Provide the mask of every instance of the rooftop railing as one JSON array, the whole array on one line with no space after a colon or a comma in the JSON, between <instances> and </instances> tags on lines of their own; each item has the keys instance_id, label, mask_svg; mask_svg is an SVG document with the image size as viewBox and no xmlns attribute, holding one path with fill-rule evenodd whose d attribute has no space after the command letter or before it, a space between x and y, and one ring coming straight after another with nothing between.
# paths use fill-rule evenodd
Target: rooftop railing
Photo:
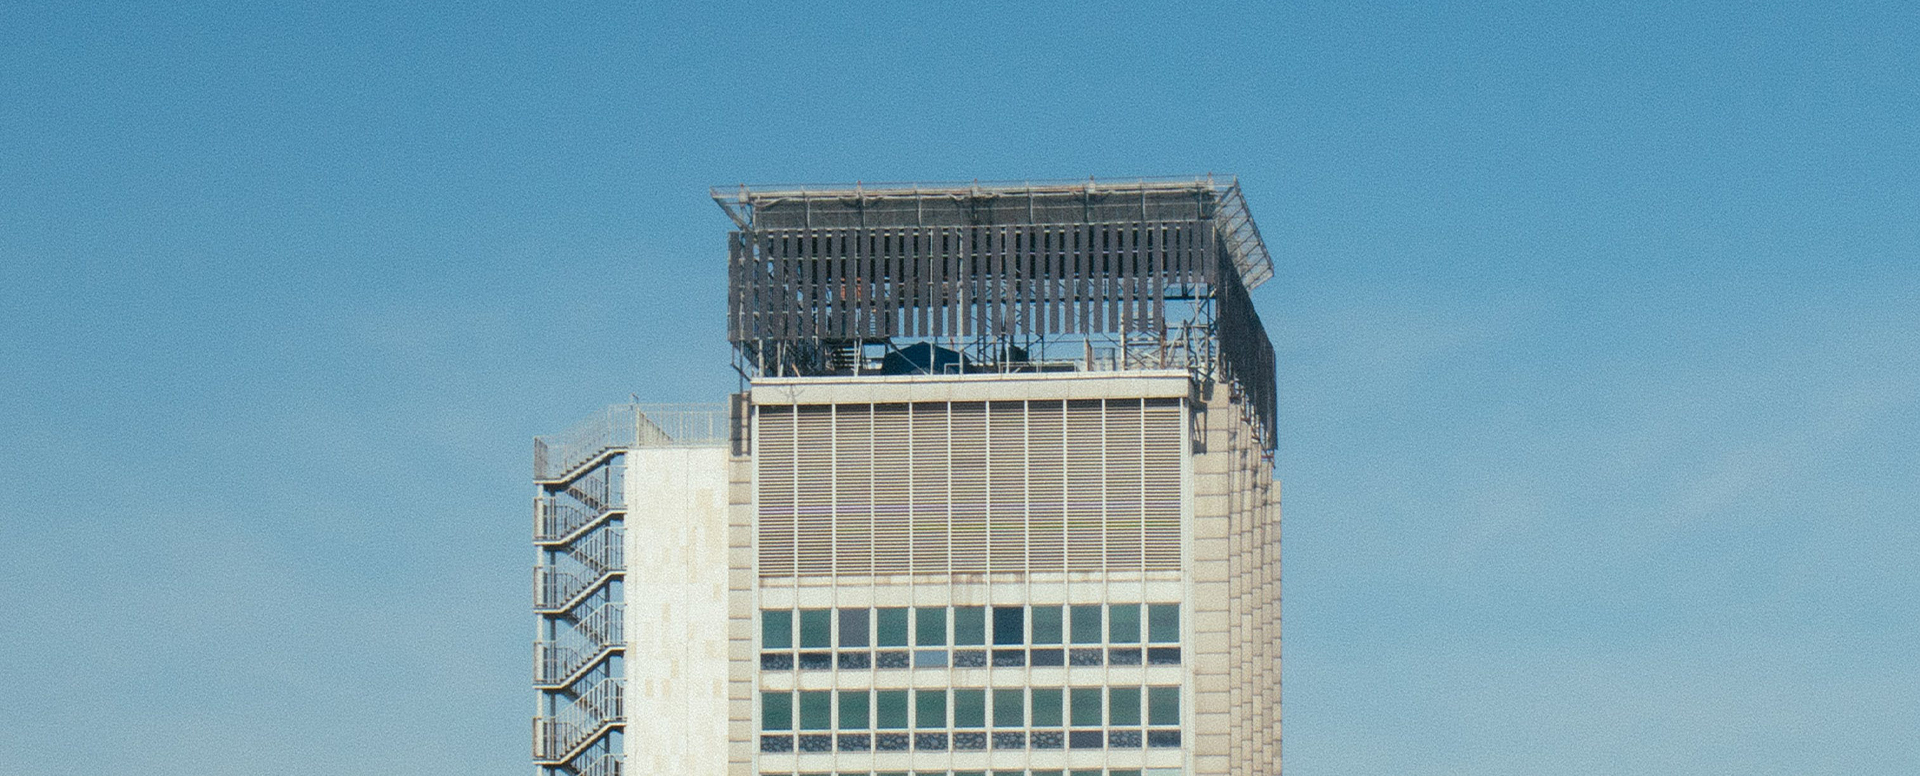
<instances>
[{"instance_id":1,"label":"rooftop railing","mask_svg":"<svg viewBox=\"0 0 1920 776\"><path fill-rule=\"evenodd\" d=\"M730 415L725 404L620 404L608 407L561 434L538 437L534 440L535 480L549 482L562 480L583 465L612 450L643 447L695 447L724 445L729 441Z\"/></svg>"}]
</instances>

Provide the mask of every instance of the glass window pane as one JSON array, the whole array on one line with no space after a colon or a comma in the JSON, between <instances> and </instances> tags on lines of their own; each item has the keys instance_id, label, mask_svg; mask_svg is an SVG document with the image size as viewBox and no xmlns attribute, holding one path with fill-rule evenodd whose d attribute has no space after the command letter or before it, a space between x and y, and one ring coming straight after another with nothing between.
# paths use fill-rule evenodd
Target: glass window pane
<instances>
[{"instance_id":1,"label":"glass window pane","mask_svg":"<svg viewBox=\"0 0 1920 776\"><path fill-rule=\"evenodd\" d=\"M869 646L869 618L870 610L862 608L839 609L839 646L847 648L860 648Z\"/></svg>"},{"instance_id":2,"label":"glass window pane","mask_svg":"<svg viewBox=\"0 0 1920 776\"><path fill-rule=\"evenodd\" d=\"M1031 609L1032 644L1062 644L1062 622L1063 608L1058 606L1038 606Z\"/></svg>"},{"instance_id":3,"label":"glass window pane","mask_svg":"<svg viewBox=\"0 0 1920 776\"><path fill-rule=\"evenodd\" d=\"M1103 642L1103 629L1102 608L1098 605L1076 605L1071 608L1072 641L1076 644L1098 644Z\"/></svg>"},{"instance_id":4,"label":"glass window pane","mask_svg":"<svg viewBox=\"0 0 1920 776\"><path fill-rule=\"evenodd\" d=\"M876 645L883 647L904 646L908 645L908 609L903 608L883 608L876 610L876 623L877 629Z\"/></svg>"},{"instance_id":5,"label":"glass window pane","mask_svg":"<svg viewBox=\"0 0 1920 776\"><path fill-rule=\"evenodd\" d=\"M1031 690L1032 704L1032 726L1037 727L1060 727L1063 723L1063 690L1059 688L1035 688Z\"/></svg>"},{"instance_id":6,"label":"glass window pane","mask_svg":"<svg viewBox=\"0 0 1920 776\"><path fill-rule=\"evenodd\" d=\"M945 607L922 607L916 609L916 646L947 646L946 611Z\"/></svg>"},{"instance_id":7,"label":"glass window pane","mask_svg":"<svg viewBox=\"0 0 1920 776\"><path fill-rule=\"evenodd\" d=\"M799 693L799 706L800 726L801 730L822 730L831 728L831 709L832 693L828 691L804 691Z\"/></svg>"},{"instance_id":8,"label":"glass window pane","mask_svg":"<svg viewBox=\"0 0 1920 776\"><path fill-rule=\"evenodd\" d=\"M1097 727L1102 725L1102 694L1100 688L1073 688L1070 692L1071 699L1070 708L1072 725L1076 727Z\"/></svg>"},{"instance_id":9,"label":"glass window pane","mask_svg":"<svg viewBox=\"0 0 1920 776\"><path fill-rule=\"evenodd\" d=\"M791 694L786 692L762 692L762 714L764 730L793 730Z\"/></svg>"},{"instance_id":10,"label":"glass window pane","mask_svg":"<svg viewBox=\"0 0 1920 776\"><path fill-rule=\"evenodd\" d=\"M993 644L998 645L1020 645L1025 643L1025 612L1024 607L1015 606L1009 607L995 606L993 610Z\"/></svg>"},{"instance_id":11,"label":"glass window pane","mask_svg":"<svg viewBox=\"0 0 1920 776\"><path fill-rule=\"evenodd\" d=\"M1110 687L1108 691L1109 706L1108 713L1108 724L1115 727L1126 726L1138 726L1140 722L1141 691L1136 687Z\"/></svg>"},{"instance_id":12,"label":"glass window pane","mask_svg":"<svg viewBox=\"0 0 1920 776\"><path fill-rule=\"evenodd\" d=\"M1156 725L1179 725L1180 687L1151 687L1148 692L1148 702L1149 724Z\"/></svg>"},{"instance_id":13,"label":"glass window pane","mask_svg":"<svg viewBox=\"0 0 1920 776\"><path fill-rule=\"evenodd\" d=\"M992 691L993 713L993 726L999 728L1020 728L1025 726L1025 693L1023 689L1015 688L1000 688Z\"/></svg>"},{"instance_id":14,"label":"glass window pane","mask_svg":"<svg viewBox=\"0 0 1920 776\"><path fill-rule=\"evenodd\" d=\"M764 610L762 614L762 633L763 649L792 649L792 612L788 610Z\"/></svg>"},{"instance_id":15,"label":"glass window pane","mask_svg":"<svg viewBox=\"0 0 1920 776\"><path fill-rule=\"evenodd\" d=\"M1141 642L1140 623L1140 607L1136 604L1130 605L1111 605L1108 608L1110 642L1122 644Z\"/></svg>"},{"instance_id":16,"label":"glass window pane","mask_svg":"<svg viewBox=\"0 0 1920 776\"><path fill-rule=\"evenodd\" d=\"M863 730L868 727L870 699L869 693L865 691L840 691L839 696L839 711L838 724L839 728L849 730Z\"/></svg>"},{"instance_id":17,"label":"glass window pane","mask_svg":"<svg viewBox=\"0 0 1920 776\"><path fill-rule=\"evenodd\" d=\"M955 607L954 612L954 645L985 645L985 607Z\"/></svg>"},{"instance_id":18,"label":"glass window pane","mask_svg":"<svg viewBox=\"0 0 1920 776\"><path fill-rule=\"evenodd\" d=\"M819 610L801 610L800 615L800 647L810 649L823 649L831 647L831 614L829 610L821 609Z\"/></svg>"},{"instance_id":19,"label":"glass window pane","mask_svg":"<svg viewBox=\"0 0 1920 776\"><path fill-rule=\"evenodd\" d=\"M908 716L908 690L880 690L875 693L875 727L881 729L905 729L909 727Z\"/></svg>"},{"instance_id":20,"label":"glass window pane","mask_svg":"<svg viewBox=\"0 0 1920 776\"><path fill-rule=\"evenodd\" d=\"M953 694L953 725L957 728L985 728L985 691L980 689L954 689Z\"/></svg>"},{"instance_id":21,"label":"glass window pane","mask_svg":"<svg viewBox=\"0 0 1920 776\"><path fill-rule=\"evenodd\" d=\"M946 691L942 689L930 690L914 690L915 710L915 729L937 729L946 727Z\"/></svg>"},{"instance_id":22,"label":"glass window pane","mask_svg":"<svg viewBox=\"0 0 1920 776\"><path fill-rule=\"evenodd\" d=\"M1175 604L1153 604L1148 607L1148 620L1149 640L1158 643L1175 643L1179 641L1179 606Z\"/></svg>"}]
</instances>

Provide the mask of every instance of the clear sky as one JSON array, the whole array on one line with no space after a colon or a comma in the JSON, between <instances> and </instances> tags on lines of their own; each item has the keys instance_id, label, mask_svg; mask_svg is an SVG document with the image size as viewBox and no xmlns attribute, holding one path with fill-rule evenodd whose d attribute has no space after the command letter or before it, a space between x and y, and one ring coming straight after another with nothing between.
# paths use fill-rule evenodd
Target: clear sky
<instances>
[{"instance_id":1,"label":"clear sky","mask_svg":"<svg viewBox=\"0 0 1920 776\"><path fill-rule=\"evenodd\" d=\"M358 3L105 4L16 0L0 6L0 772L12 774L526 774L530 769L530 442L616 400L717 401L735 386L721 328L724 217L706 195L713 184L1239 174L1279 273L1254 295L1279 350L1286 527L1286 761L1289 774L1913 774L1920 765L1920 12L1913 3L1278 3L1255 5L706 4Z\"/></svg>"}]
</instances>

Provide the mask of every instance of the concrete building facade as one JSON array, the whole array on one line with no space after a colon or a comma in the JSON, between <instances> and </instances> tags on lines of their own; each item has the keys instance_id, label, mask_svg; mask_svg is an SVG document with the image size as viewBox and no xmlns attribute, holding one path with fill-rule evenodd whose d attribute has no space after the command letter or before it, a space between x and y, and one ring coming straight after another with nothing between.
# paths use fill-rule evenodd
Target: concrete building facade
<instances>
[{"instance_id":1,"label":"concrete building facade","mask_svg":"<svg viewBox=\"0 0 1920 776\"><path fill-rule=\"evenodd\" d=\"M1274 403L1271 347L1245 293L1272 272L1237 186L1187 180L1097 184L759 190L715 195L739 228L730 234L729 328L744 389L723 407L614 407L569 434L536 440L537 608L535 762L547 774L1154 776L1278 774L1280 766L1280 493L1272 477Z\"/></svg>"}]
</instances>

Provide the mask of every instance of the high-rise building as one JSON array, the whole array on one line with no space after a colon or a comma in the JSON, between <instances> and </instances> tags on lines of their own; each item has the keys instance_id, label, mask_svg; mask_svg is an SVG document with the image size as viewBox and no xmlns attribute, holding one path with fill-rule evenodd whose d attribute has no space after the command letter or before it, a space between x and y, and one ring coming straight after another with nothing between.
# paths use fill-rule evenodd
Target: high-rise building
<instances>
[{"instance_id":1,"label":"high-rise building","mask_svg":"<svg viewBox=\"0 0 1920 776\"><path fill-rule=\"evenodd\" d=\"M1280 494L1272 479L1276 416L1273 352L1247 292L1271 276L1271 263L1237 184L1202 178L1052 184L742 188L714 193L730 219L728 329L744 390L714 407L616 406L566 435L536 440L536 762L545 774L1041 776L1255 776L1280 772Z\"/></svg>"}]
</instances>

